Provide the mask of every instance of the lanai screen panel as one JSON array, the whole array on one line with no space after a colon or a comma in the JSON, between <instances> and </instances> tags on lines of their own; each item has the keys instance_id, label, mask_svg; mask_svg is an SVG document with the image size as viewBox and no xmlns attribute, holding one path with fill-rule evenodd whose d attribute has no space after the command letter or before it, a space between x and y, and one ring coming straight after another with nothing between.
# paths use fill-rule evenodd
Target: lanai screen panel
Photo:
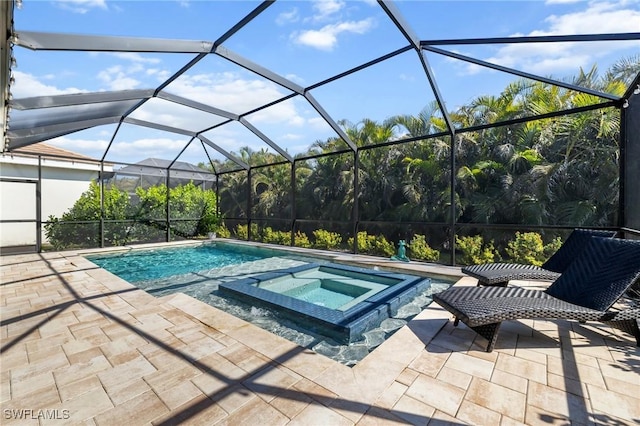
<instances>
[{"instance_id":1,"label":"lanai screen panel","mask_svg":"<svg viewBox=\"0 0 640 426\"><path fill-rule=\"evenodd\" d=\"M234 115L241 115L291 94L291 91L258 74L216 54L210 54L200 60L188 70L168 85L165 90L170 93L186 97Z\"/></svg>"},{"instance_id":2,"label":"lanai screen panel","mask_svg":"<svg viewBox=\"0 0 640 426\"><path fill-rule=\"evenodd\" d=\"M457 134L457 194L460 200L460 222L504 224L576 226L613 226L616 222L618 207L619 160L617 153L618 127L605 124L614 121L617 111L612 108L599 111L589 111L475 132ZM602 120L603 112L607 118Z\"/></svg>"},{"instance_id":3,"label":"lanai screen panel","mask_svg":"<svg viewBox=\"0 0 640 426\"><path fill-rule=\"evenodd\" d=\"M237 121L234 121L227 124L215 128L204 133L203 136L228 153L235 159L240 161L247 166L255 166L274 163L283 161L287 161L284 157L257 134L253 132L246 126ZM232 170L242 166L230 159L226 158L222 163L224 166L220 171Z\"/></svg>"},{"instance_id":4,"label":"lanai screen panel","mask_svg":"<svg viewBox=\"0 0 640 426\"><path fill-rule=\"evenodd\" d=\"M339 122L335 123L333 119L328 113L326 119L303 97L299 96L287 100L246 116L247 122L258 130L287 154L289 158L300 155L305 156L314 153L318 146L318 142L335 141L331 146L325 146L328 151L350 149L348 144L344 140L332 126L342 129Z\"/></svg>"},{"instance_id":5,"label":"lanai screen panel","mask_svg":"<svg viewBox=\"0 0 640 426\"><path fill-rule=\"evenodd\" d=\"M429 86L426 74L420 63L417 53L411 50L371 66L358 72L328 83L311 91L321 105L343 124L344 129L357 146L373 145L399 139L407 135L408 130L402 126L399 117L416 116L426 107L435 103L435 95ZM415 136L444 130L424 127L425 133L410 135ZM358 106L357 110L352 108L353 104L344 102L345 96ZM439 111L437 104L434 113Z\"/></svg>"},{"instance_id":6,"label":"lanai screen panel","mask_svg":"<svg viewBox=\"0 0 640 426\"><path fill-rule=\"evenodd\" d=\"M176 128L195 134L203 130L221 123L225 120L224 118L201 110L165 100L164 99L152 98L131 113L128 117L134 119Z\"/></svg>"},{"instance_id":7,"label":"lanai screen panel","mask_svg":"<svg viewBox=\"0 0 640 426\"><path fill-rule=\"evenodd\" d=\"M192 138L191 136L134 124L124 123L120 127L108 149L105 160L111 162L121 162L127 164L133 164L149 158L158 158L166 160L172 160L176 159ZM189 160L200 160L196 158Z\"/></svg>"},{"instance_id":8,"label":"lanai screen panel","mask_svg":"<svg viewBox=\"0 0 640 426\"><path fill-rule=\"evenodd\" d=\"M226 46L241 55L287 78L303 87L309 87L334 76L407 46L407 42L376 2L337 2L277 1L239 32L229 39ZM255 48L255 40L259 40L260 48ZM266 26L271 30L266 32L262 29Z\"/></svg>"}]
</instances>

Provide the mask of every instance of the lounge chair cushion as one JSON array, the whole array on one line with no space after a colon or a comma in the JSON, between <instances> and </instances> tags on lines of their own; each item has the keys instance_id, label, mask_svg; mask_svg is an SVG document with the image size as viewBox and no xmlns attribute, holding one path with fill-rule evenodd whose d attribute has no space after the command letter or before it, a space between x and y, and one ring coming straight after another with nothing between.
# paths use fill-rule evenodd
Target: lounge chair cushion
<instances>
[{"instance_id":1,"label":"lounge chair cushion","mask_svg":"<svg viewBox=\"0 0 640 426\"><path fill-rule=\"evenodd\" d=\"M569 236L566 241L562 244L561 249L557 250L542 266L543 269L560 273L566 270L572 261L578 257L589 241L590 237L600 237L611 238L615 236L616 232L612 231L589 230L583 229L575 229Z\"/></svg>"},{"instance_id":2,"label":"lounge chair cushion","mask_svg":"<svg viewBox=\"0 0 640 426\"><path fill-rule=\"evenodd\" d=\"M561 300L596 310L605 311L609 309L632 284L640 278L640 241L609 239L598 237L592 237L580 255L574 260L560 277L545 290L547 294ZM607 283L605 288L602 283Z\"/></svg>"}]
</instances>

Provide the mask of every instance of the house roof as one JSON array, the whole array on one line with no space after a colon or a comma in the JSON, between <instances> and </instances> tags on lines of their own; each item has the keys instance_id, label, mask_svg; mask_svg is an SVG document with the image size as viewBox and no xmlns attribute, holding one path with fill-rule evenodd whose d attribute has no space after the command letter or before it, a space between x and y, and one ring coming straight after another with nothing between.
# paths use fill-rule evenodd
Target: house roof
<instances>
[{"instance_id":1,"label":"house roof","mask_svg":"<svg viewBox=\"0 0 640 426\"><path fill-rule=\"evenodd\" d=\"M35 144L24 146L12 151L17 154L23 154L40 155L54 157L60 157L68 159L95 161L99 161L99 160L68 150L44 143L35 143Z\"/></svg>"}]
</instances>

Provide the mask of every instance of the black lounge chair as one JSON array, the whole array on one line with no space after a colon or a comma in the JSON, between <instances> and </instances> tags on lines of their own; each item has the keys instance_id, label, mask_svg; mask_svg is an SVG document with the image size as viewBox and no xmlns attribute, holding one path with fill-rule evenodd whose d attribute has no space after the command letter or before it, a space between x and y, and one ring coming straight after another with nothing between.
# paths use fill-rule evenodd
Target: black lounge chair
<instances>
[{"instance_id":1,"label":"black lounge chair","mask_svg":"<svg viewBox=\"0 0 640 426\"><path fill-rule=\"evenodd\" d=\"M557 251L541 266L512 263L491 263L467 266L462 268L463 273L478 279L478 286L506 286L510 280L545 280L552 281L558 278L563 271L567 268L573 259L579 255L586 245L591 237L614 237L617 232L595 230L575 229Z\"/></svg>"},{"instance_id":2,"label":"black lounge chair","mask_svg":"<svg viewBox=\"0 0 640 426\"><path fill-rule=\"evenodd\" d=\"M593 237L581 253L569 266L561 276L544 291L514 287L483 287L455 286L433 296L438 304L456 316L454 325L461 321L488 340L487 353L493 350L502 321L521 319L562 319L582 321L598 321L633 334L640 347L640 306L633 302L621 308L613 307L633 284L640 282L640 241Z\"/></svg>"}]
</instances>

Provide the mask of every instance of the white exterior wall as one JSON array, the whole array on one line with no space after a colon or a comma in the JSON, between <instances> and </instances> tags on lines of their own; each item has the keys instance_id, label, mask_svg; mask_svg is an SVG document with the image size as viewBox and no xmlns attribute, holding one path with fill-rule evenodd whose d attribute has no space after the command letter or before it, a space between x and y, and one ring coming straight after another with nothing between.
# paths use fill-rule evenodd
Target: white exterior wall
<instances>
[{"instance_id":1,"label":"white exterior wall","mask_svg":"<svg viewBox=\"0 0 640 426\"><path fill-rule=\"evenodd\" d=\"M58 217L72 207L81 194L87 190L91 181L98 178L100 166L96 163L94 164L75 161L52 159L42 159L41 217L44 222L51 215ZM36 220L36 184L0 182L0 220L21 219ZM0 159L0 177L4 178L38 180L38 157L21 156L8 154L1 154ZM36 243L36 223L19 224L15 223L0 224L0 247L20 245L32 245ZM42 242L46 241L43 231Z\"/></svg>"}]
</instances>

